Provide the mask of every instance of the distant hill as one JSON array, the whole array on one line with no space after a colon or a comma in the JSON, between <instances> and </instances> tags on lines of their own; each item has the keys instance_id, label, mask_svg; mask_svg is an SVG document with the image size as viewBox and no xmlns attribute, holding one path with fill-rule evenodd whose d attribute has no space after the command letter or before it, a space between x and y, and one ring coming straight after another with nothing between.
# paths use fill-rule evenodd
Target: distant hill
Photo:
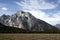
<instances>
[{"instance_id":1,"label":"distant hill","mask_svg":"<svg viewBox=\"0 0 60 40\"><path fill-rule=\"evenodd\" d=\"M60 24L56 24L55 27L57 27L60 31Z\"/></svg>"}]
</instances>

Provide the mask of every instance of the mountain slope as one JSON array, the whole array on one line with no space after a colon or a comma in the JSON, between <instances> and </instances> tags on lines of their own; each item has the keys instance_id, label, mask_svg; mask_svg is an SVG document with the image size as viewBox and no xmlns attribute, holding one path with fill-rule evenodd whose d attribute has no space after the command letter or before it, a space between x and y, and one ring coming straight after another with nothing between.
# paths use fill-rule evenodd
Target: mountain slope
<instances>
[{"instance_id":1,"label":"mountain slope","mask_svg":"<svg viewBox=\"0 0 60 40\"><path fill-rule=\"evenodd\" d=\"M0 22L0 33L21 33L28 32L26 30L18 28L8 26L2 25Z\"/></svg>"},{"instance_id":2,"label":"mountain slope","mask_svg":"<svg viewBox=\"0 0 60 40\"><path fill-rule=\"evenodd\" d=\"M14 27L6 26L0 23L0 33L60 33L59 29L58 31L47 31L49 30L43 31L32 31L26 30L19 28Z\"/></svg>"},{"instance_id":3,"label":"mountain slope","mask_svg":"<svg viewBox=\"0 0 60 40\"><path fill-rule=\"evenodd\" d=\"M45 31L50 30L55 31L59 29L49 24L42 20L36 18L28 12L20 11L19 11L15 14L14 14L7 19L6 22L4 19L4 22L1 21L4 25L9 26L11 26L24 29L24 30L35 31ZM1 19L1 18L0 17L0 19Z\"/></svg>"}]
</instances>

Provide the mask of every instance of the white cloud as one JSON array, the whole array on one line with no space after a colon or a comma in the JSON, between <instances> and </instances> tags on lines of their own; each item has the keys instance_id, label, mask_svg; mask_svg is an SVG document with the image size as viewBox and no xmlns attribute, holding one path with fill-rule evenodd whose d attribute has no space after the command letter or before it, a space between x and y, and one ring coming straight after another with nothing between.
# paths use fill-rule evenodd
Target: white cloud
<instances>
[{"instance_id":1,"label":"white cloud","mask_svg":"<svg viewBox=\"0 0 60 40\"><path fill-rule=\"evenodd\" d=\"M7 11L5 10L9 10L5 7L2 7L1 9Z\"/></svg>"},{"instance_id":2,"label":"white cloud","mask_svg":"<svg viewBox=\"0 0 60 40\"><path fill-rule=\"evenodd\" d=\"M54 14L52 14L52 17L49 17L49 15L42 11L40 10L43 9L53 9L57 7L57 5L55 4L48 3L43 0L38 0L40 1L36 0L26 0L19 2L15 2L17 5L22 6L22 10L25 11L29 12L37 18L38 18L45 21L50 24L54 25L59 22L60 22L59 16L60 18L59 14L60 16L60 13L56 14L58 13Z\"/></svg>"},{"instance_id":3,"label":"white cloud","mask_svg":"<svg viewBox=\"0 0 60 40\"><path fill-rule=\"evenodd\" d=\"M60 23L60 12L53 14L52 13L52 17L48 17L50 16L44 12L40 10L25 10L23 11L29 12L37 18L43 20L52 25L54 25L58 23Z\"/></svg>"},{"instance_id":4,"label":"white cloud","mask_svg":"<svg viewBox=\"0 0 60 40\"><path fill-rule=\"evenodd\" d=\"M23 7L27 9L27 7L35 9L53 9L57 7L57 5L45 2L44 0L26 0L19 2L15 2L16 4L20 6L25 6Z\"/></svg>"},{"instance_id":5,"label":"white cloud","mask_svg":"<svg viewBox=\"0 0 60 40\"><path fill-rule=\"evenodd\" d=\"M60 25L60 12L56 13L52 15L54 17L47 17L46 16L45 21L53 25L57 24L58 22Z\"/></svg>"}]
</instances>

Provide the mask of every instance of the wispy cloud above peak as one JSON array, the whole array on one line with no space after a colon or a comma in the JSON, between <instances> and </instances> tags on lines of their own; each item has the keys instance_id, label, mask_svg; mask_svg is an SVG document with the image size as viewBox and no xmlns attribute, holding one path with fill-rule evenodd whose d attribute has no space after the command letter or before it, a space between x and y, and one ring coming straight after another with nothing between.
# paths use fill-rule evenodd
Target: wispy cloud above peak
<instances>
[{"instance_id":1,"label":"wispy cloud above peak","mask_svg":"<svg viewBox=\"0 0 60 40\"><path fill-rule=\"evenodd\" d=\"M59 18L60 16L56 13L56 14L52 14L52 17L48 17L50 16L49 13L48 14L45 12L40 10L46 10L47 9L49 10L49 9L51 10L54 9L58 7L59 3L55 4L54 3L50 3L45 1L45 0L24 0L25 1L15 2L16 4L22 7L22 10L29 12L37 18L41 19L41 20L43 20L53 25L55 25L56 23L60 22L60 19ZM56 15L56 16L55 16ZM59 17L58 16L59 16Z\"/></svg>"},{"instance_id":2,"label":"wispy cloud above peak","mask_svg":"<svg viewBox=\"0 0 60 40\"><path fill-rule=\"evenodd\" d=\"M24 6L22 7L27 9L27 7L37 9L53 9L57 7L57 5L50 3L47 2L43 0L23 0L25 1L17 2L16 3L17 5L22 6Z\"/></svg>"}]
</instances>

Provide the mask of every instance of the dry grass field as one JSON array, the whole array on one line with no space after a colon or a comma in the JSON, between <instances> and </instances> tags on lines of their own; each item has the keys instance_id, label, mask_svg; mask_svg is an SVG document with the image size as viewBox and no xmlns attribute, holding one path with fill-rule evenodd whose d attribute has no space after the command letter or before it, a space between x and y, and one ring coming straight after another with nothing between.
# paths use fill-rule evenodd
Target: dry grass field
<instances>
[{"instance_id":1,"label":"dry grass field","mask_svg":"<svg viewBox=\"0 0 60 40\"><path fill-rule=\"evenodd\" d=\"M0 40L60 40L60 34L0 34Z\"/></svg>"}]
</instances>

